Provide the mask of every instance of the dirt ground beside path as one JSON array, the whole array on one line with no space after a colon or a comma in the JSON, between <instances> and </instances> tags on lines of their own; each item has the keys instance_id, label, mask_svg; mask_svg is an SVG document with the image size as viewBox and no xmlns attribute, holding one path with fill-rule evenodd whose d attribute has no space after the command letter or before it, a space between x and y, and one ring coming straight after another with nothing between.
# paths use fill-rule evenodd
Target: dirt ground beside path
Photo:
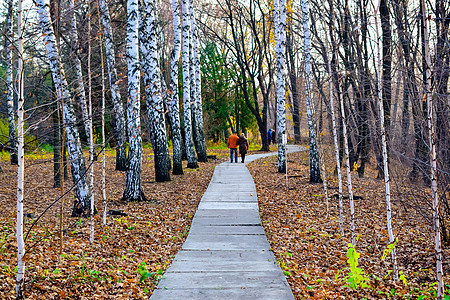
<instances>
[{"instance_id":1,"label":"dirt ground beside path","mask_svg":"<svg viewBox=\"0 0 450 300\"><path fill-rule=\"evenodd\" d=\"M345 237L341 238L339 232L339 206L336 198L329 201L329 213L327 217L327 207L322 184L309 184L309 152L288 154L288 170L289 180L287 189L285 175L277 173L277 157L271 157L259 160L248 165L256 184L262 222L274 253L290 284L296 299L387 299L435 299L435 268L434 241L429 223L410 206L417 205L417 198L413 204L411 198L422 195L425 200L421 205L428 207L425 199L431 199L428 192L415 187L416 193L406 190L394 178L392 191L394 230L398 242L396 246L399 269L404 273L405 282L392 282L392 275L388 275L392 268L390 256L385 260L380 259L389 242L386 225L386 207L383 181L376 179L376 170L367 170L365 178L358 178L357 173L353 172L352 180L355 194L364 198L355 201L357 242L356 251L361 253L358 266L367 277L370 288L361 288L354 290L349 287L346 277L350 271L346 256L350 237L349 214L349 200L344 200L344 217ZM330 176L330 195L337 194L338 186L337 177ZM448 274L448 249L444 246L444 272ZM332 172L335 164L330 159L327 164L328 172ZM348 195L346 183L343 185L344 194ZM450 282L447 274L445 282Z\"/></svg>"},{"instance_id":2,"label":"dirt ground beside path","mask_svg":"<svg viewBox=\"0 0 450 300\"><path fill-rule=\"evenodd\" d=\"M89 242L89 218L70 218L72 206L72 199L66 199L64 206L64 225L65 231L62 265L58 265L59 241L59 204L52 208L33 229L27 242L25 295L28 299L148 299L158 279L168 266L186 238L192 218L199 202L210 181L216 164L228 159L228 150L212 150L208 152L218 157L206 163L199 163L200 169L184 169L184 176L171 176L171 182L155 183L154 178L153 154L151 149L144 149L142 181L144 193L150 201L128 204L119 202L124 189L125 173L114 171L114 153L109 152L107 158L106 183L107 187L108 209L124 211L129 216L108 216L106 227L102 227L103 206L99 187L95 189L96 207L101 214L95 217L95 241L92 246ZM16 168L1 160L3 171L0 176L0 299L14 299L15 275L17 262L15 229L16 207ZM33 213L35 218L55 199L60 195L60 190L52 188L53 165L51 154L34 154L26 157L25 182L25 213ZM95 164L96 182L100 183L100 162ZM29 228L33 220L25 218L25 231ZM66 183L67 188L71 182L70 178ZM33 243L37 244L30 249Z\"/></svg>"}]
</instances>

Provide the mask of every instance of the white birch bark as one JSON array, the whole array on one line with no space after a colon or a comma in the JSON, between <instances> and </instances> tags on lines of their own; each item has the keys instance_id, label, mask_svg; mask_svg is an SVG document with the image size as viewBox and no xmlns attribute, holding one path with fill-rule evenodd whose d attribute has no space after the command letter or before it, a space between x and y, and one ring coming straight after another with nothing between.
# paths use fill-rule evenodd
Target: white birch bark
<instances>
[{"instance_id":1,"label":"white birch bark","mask_svg":"<svg viewBox=\"0 0 450 300\"><path fill-rule=\"evenodd\" d=\"M102 197L104 210L103 211L103 226L106 226L107 207L106 190L106 152L105 137L106 133L105 132L105 81L104 60L103 53L102 30L102 25L100 20L101 18L100 9L97 5L99 16L99 34L102 36L99 40L100 51L101 73L101 83L102 87L101 96L101 121L102 143L101 145L102 149L102 166L101 171L102 169L101 181Z\"/></svg>"},{"instance_id":2,"label":"white birch bark","mask_svg":"<svg viewBox=\"0 0 450 300\"><path fill-rule=\"evenodd\" d=\"M377 89L378 103L380 114L380 123L383 163L386 198L387 227L390 244L395 243L395 240L392 227L391 212L390 176L389 174L388 155L387 151L386 132L385 125L382 88L382 82L381 75L382 69L381 52L380 41L381 37L379 32L378 11L378 4L375 8L373 1L372 4L374 7L374 12L376 32L377 64ZM392 251L393 275L394 280L398 280L398 270L396 258L396 251L395 247Z\"/></svg>"},{"instance_id":3,"label":"white birch bark","mask_svg":"<svg viewBox=\"0 0 450 300\"><path fill-rule=\"evenodd\" d=\"M439 213L440 205L437 190L437 179L436 175L437 171L436 152L436 145L434 124L432 91L431 74L431 56L429 47L428 22L428 16L426 8L425 0L421 0L421 5L423 14L424 38L424 48L425 52L424 54L426 65L426 70L422 70L426 73L425 92L424 98L427 102L427 117L429 141L430 153L430 170L432 197L433 219L433 227L435 243L436 267L436 275L438 284L437 289L437 299L443 299L444 295L443 262L443 257L440 232L440 224Z\"/></svg>"},{"instance_id":4,"label":"white birch bark","mask_svg":"<svg viewBox=\"0 0 450 300\"><path fill-rule=\"evenodd\" d=\"M82 114L84 128L87 138L88 144L91 138L91 135L89 119L88 105L86 103L86 96L83 78L83 75L81 63L79 56L79 44L77 32L77 23L74 4L74 0L68 0L68 7L70 16L69 18L70 22L69 27L69 35L71 42L71 57L74 64L77 80L77 86L74 91L77 101L80 106Z\"/></svg>"},{"instance_id":5,"label":"white birch bark","mask_svg":"<svg viewBox=\"0 0 450 300\"><path fill-rule=\"evenodd\" d=\"M89 213L90 188L86 180L86 168L78 132L76 125L76 120L73 108L72 101L63 69L61 64L60 57L56 44L55 36L53 30L50 19L47 0L36 0L40 25L50 67L58 98L63 107L65 134L66 134L67 144L71 165L71 169L73 181L76 186L75 191L75 201L72 216L76 216L85 215Z\"/></svg>"},{"instance_id":6,"label":"white birch bark","mask_svg":"<svg viewBox=\"0 0 450 300\"><path fill-rule=\"evenodd\" d=\"M24 256L25 252L25 246L23 234L23 217L24 185L24 165L25 161L24 156L24 68L24 47L23 34L24 30L22 12L22 0L18 0L18 5L18 82L18 122L17 126L18 132L18 164L17 199L17 210L16 235L18 258L16 284L16 299L22 299L23 297L24 276L25 268Z\"/></svg>"},{"instance_id":7,"label":"white birch bark","mask_svg":"<svg viewBox=\"0 0 450 300\"><path fill-rule=\"evenodd\" d=\"M155 165L155 179L157 182L170 181L170 158L167 140L164 112L164 107L161 92L161 81L160 70L158 62L156 19L156 12L154 0L143 0L145 15L140 33L143 37L141 44L142 69L144 78L146 99L147 106L154 153Z\"/></svg>"},{"instance_id":8,"label":"white birch bark","mask_svg":"<svg viewBox=\"0 0 450 300\"><path fill-rule=\"evenodd\" d=\"M192 1L188 0L189 4L191 33L191 39L190 37L191 45L190 50L191 64L193 73L191 73L191 86L195 87L194 92L191 91L191 95L195 95L192 101L194 109L193 112L193 122L195 130L195 143L198 160L200 162L207 162L207 157L206 146L203 128L202 100L201 95L201 86L199 52L198 38L194 13Z\"/></svg>"},{"instance_id":9,"label":"white birch bark","mask_svg":"<svg viewBox=\"0 0 450 300\"><path fill-rule=\"evenodd\" d=\"M181 42L181 30L180 9L178 0L172 0L173 21L174 31L174 47L171 56L171 79L170 88L171 92L169 93L171 97L168 107L171 127L172 131L173 157L173 174L179 175L183 174L182 163L182 142L180 125L179 108L178 85L178 64L180 56Z\"/></svg>"},{"instance_id":10,"label":"white birch bark","mask_svg":"<svg viewBox=\"0 0 450 300\"><path fill-rule=\"evenodd\" d=\"M183 35L182 48L182 59L183 81L183 93L184 115L185 144L185 145L188 162L187 167L190 168L197 168L198 166L197 159L195 155L193 142L192 115L191 111L192 109L191 90L190 92L191 87L190 72L190 58L189 50L190 40L190 33L189 10L189 5L188 0L182 0L182 31Z\"/></svg>"},{"instance_id":11,"label":"white birch bark","mask_svg":"<svg viewBox=\"0 0 450 300\"><path fill-rule=\"evenodd\" d=\"M305 97L307 110L310 150L310 182L317 183L321 182L319 164L319 158L315 133L315 128L313 94L311 74L311 44L309 22L309 8L307 0L302 0L302 19L304 34L305 69Z\"/></svg>"},{"instance_id":12,"label":"white birch bark","mask_svg":"<svg viewBox=\"0 0 450 300\"><path fill-rule=\"evenodd\" d=\"M335 113L334 108L334 101L333 92L334 84L333 86L331 63L329 59L327 66L330 77L329 84L330 110L332 122L333 140L334 144L334 148L336 163L336 167L338 179L338 186L339 208L339 224L341 236L342 237L344 236L343 221L343 206L342 185L342 181L341 166L339 154L339 148L337 130L337 125ZM326 35L325 40L328 46L328 40ZM332 26L334 26L333 17L331 21ZM335 53L335 49L333 49L333 53Z\"/></svg>"},{"instance_id":13,"label":"white birch bark","mask_svg":"<svg viewBox=\"0 0 450 300\"><path fill-rule=\"evenodd\" d=\"M127 107L128 131L129 149L126 176L126 185L123 197L124 201L136 201L145 200L141 185L142 148L142 143L140 123L140 76L141 68L139 60L139 41L138 37L139 25L139 9L138 0L127 0L127 25L126 52L128 71L128 96Z\"/></svg>"},{"instance_id":14,"label":"white birch bark","mask_svg":"<svg viewBox=\"0 0 450 300\"><path fill-rule=\"evenodd\" d=\"M285 34L286 22L286 4L285 0L275 0L274 3L275 32L276 56L277 84L276 98L277 106L277 120L278 142L278 173L286 173L286 146L282 140L285 133L286 122L285 89L285 54L286 38Z\"/></svg>"},{"instance_id":15,"label":"white birch bark","mask_svg":"<svg viewBox=\"0 0 450 300\"><path fill-rule=\"evenodd\" d=\"M13 66L13 40L14 36L13 31L13 0L8 0L8 8L6 24L6 33L5 37L6 41L5 47L6 53L5 61L6 59L6 82L7 88L6 93L8 116L9 131L8 142L10 151L10 158L11 164L17 164L18 162L16 142L15 118L14 101L14 95Z\"/></svg>"},{"instance_id":16,"label":"white birch bark","mask_svg":"<svg viewBox=\"0 0 450 300\"><path fill-rule=\"evenodd\" d=\"M94 243L94 179L94 151L93 130L92 107L92 87L91 64L91 11L90 0L88 3L88 71L88 100L88 117L87 121L89 129L89 150L90 172L89 176L90 178L90 187L91 191L90 204L90 220L91 218L90 227L90 243Z\"/></svg>"},{"instance_id":17,"label":"white birch bark","mask_svg":"<svg viewBox=\"0 0 450 300\"><path fill-rule=\"evenodd\" d=\"M114 47L113 37L110 16L106 0L99 0L99 5L102 22L106 61L108 69L108 74L110 86L111 96L113 104L114 118L115 119L114 130L116 137L117 144L116 149L116 170L125 171L126 169L126 126L123 106L119 90Z\"/></svg>"},{"instance_id":18,"label":"white birch bark","mask_svg":"<svg viewBox=\"0 0 450 300\"><path fill-rule=\"evenodd\" d=\"M348 183L349 201L350 205L351 237L352 244L355 245L355 222L354 203L352 187L351 174L351 169L349 157L348 141L347 138L348 136L347 131L347 127L345 114L344 105L342 97L340 99L340 106L342 118L344 142L344 148L346 160L347 179Z\"/></svg>"}]
</instances>

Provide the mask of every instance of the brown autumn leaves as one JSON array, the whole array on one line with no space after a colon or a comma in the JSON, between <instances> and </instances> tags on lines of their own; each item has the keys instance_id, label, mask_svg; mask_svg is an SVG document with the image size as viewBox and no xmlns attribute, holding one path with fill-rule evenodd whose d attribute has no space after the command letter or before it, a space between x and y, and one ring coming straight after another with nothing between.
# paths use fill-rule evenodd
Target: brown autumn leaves
<instances>
[{"instance_id":1,"label":"brown autumn leaves","mask_svg":"<svg viewBox=\"0 0 450 300\"><path fill-rule=\"evenodd\" d=\"M282 269L287 277L296 298L334 299L391 298L433 296L434 253L430 226L416 206L427 206L426 190L418 191L418 186L402 185L394 180L394 228L398 239L397 250L399 267L406 275L407 287L401 282L393 282L389 273L391 266L389 256L384 262L381 257L388 243L385 219L384 184L375 178L375 172L369 172L366 179L355 178L355 194L364 198L356 201L357 251L361 253L358 265L370 279L371 288L354 290L346 287L345 277L349 271L346 254L349 235L349 209L347 200L344 207L345 237L339 237L339 210L336 198L329 200L329 212L327 217L327 207L322 186L308 183L308 154L304 153L288 154L288 187L284 174L278 174L276 156L259 160L248 165L257 187L261 219L271 246ZM124 187L124 173L114 171L114 154L107 155L107 183L108 209L124 211L129 216L109 216L107 227L102 227L101 215L96 216L94 245L89 244L89 220L70 218L72 200L66 198L64 206L64 240L63 257L58 264L59 245L58 228L59 203L53 207L33 229L26 243L27 254L25 296L30 299L57 299L61 298L80 299L147 299L162 274L180 248L188 232L190 223L203 193L206 189L216 164L229 158L226 150L213 150L219 159L201 164L198 170L185 169L184 176L173 176L172 181L163 183L153 183L153 157L150 150L144 150L143 190L150 201L126 204L118 202ZM14 299L16 254L15 233L15 167L2 162L4 172L0 174L0 293L4 299ZM25 213L33 213L36 218L61 192L52 188L52 158L44 156L27 159L26 174ZM337 178L330 176L330 195L337 194ZM96 192L97 210L103 212L98 188ZM139 282L142 272L148 272L149 277ZM26 219L25 231L31 226L32 219ZM330 159L328 173L333 164ZM99 166L96 170L99 179Z\"/></svg>"}]
</instances>

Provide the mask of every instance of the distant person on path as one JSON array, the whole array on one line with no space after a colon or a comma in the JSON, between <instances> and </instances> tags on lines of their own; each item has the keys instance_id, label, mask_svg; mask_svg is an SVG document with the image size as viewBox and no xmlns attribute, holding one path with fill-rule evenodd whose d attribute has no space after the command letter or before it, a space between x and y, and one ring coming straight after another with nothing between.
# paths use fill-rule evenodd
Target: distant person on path
<instances>
[{"instance_id":1,"label":"distant person on path","mask_svg":"<svg viewBox=\"0 0 450 300\"><path fill-rule=\"evenodd\" d=\"M239 148L239 152L241 155L241 162L244 163L245 158L245 154L247 153L249 146L247 138L246 138L244 133L243 132L239 138L238 142Z\"/></svg>"},{"instance_id":2,"label":"distant person on path","mask_svg":"<svg viewBox=\"0 0 450 300\"><path fill-rule=\"evenodd\" d=\"M271 134L272 142L275 146L276 143L276 134L275 130L272 130Z\"/></svg>"},{"instance_id":3,"label":"distant person on path","mask_svg":"<svg viewBox=\"0 0 450 300\"><path fill-rule=\"evenodd\" d=\"M268 133L268 141L269 145L270 145L272 138L272 130L273 129L269 128Z\"/></svg>"},{"instance_id":4,"label":"distant person on path","mask_svg":"<svg viewBox=\"0 0 450 300\"><path fill-rule=\"evenodd\" d=\"M230 155L231 163L233 163L233 154L234 152L235 159L235 163L237 163L238 156L237 154L237 150L239 138L236 131L233 131L233 134L228 138L227 145L230 149Z\"/></svg>"}]
</instances>

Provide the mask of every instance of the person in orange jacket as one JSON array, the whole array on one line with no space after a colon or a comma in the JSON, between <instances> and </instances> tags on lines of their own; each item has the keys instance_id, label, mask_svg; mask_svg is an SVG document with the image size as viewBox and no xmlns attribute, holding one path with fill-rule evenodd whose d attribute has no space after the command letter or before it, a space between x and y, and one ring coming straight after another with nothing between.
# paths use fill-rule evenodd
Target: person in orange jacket
<instances>
[{"instance_id":1,"label":"person in orange jacket","mask_svg":"<svg viewBox=\"0 0 450 300\"><path fill-rule=\"evenodd\" d=\"M233 163L233 154L234 152L235 162L236 164L237 162L238 157L237 150L239 137L237 136L237 132L233 130L233 134L228 138L227 145L229 149L230 147L230 153L231 163Z\"/></svg>"}]
</instances>

